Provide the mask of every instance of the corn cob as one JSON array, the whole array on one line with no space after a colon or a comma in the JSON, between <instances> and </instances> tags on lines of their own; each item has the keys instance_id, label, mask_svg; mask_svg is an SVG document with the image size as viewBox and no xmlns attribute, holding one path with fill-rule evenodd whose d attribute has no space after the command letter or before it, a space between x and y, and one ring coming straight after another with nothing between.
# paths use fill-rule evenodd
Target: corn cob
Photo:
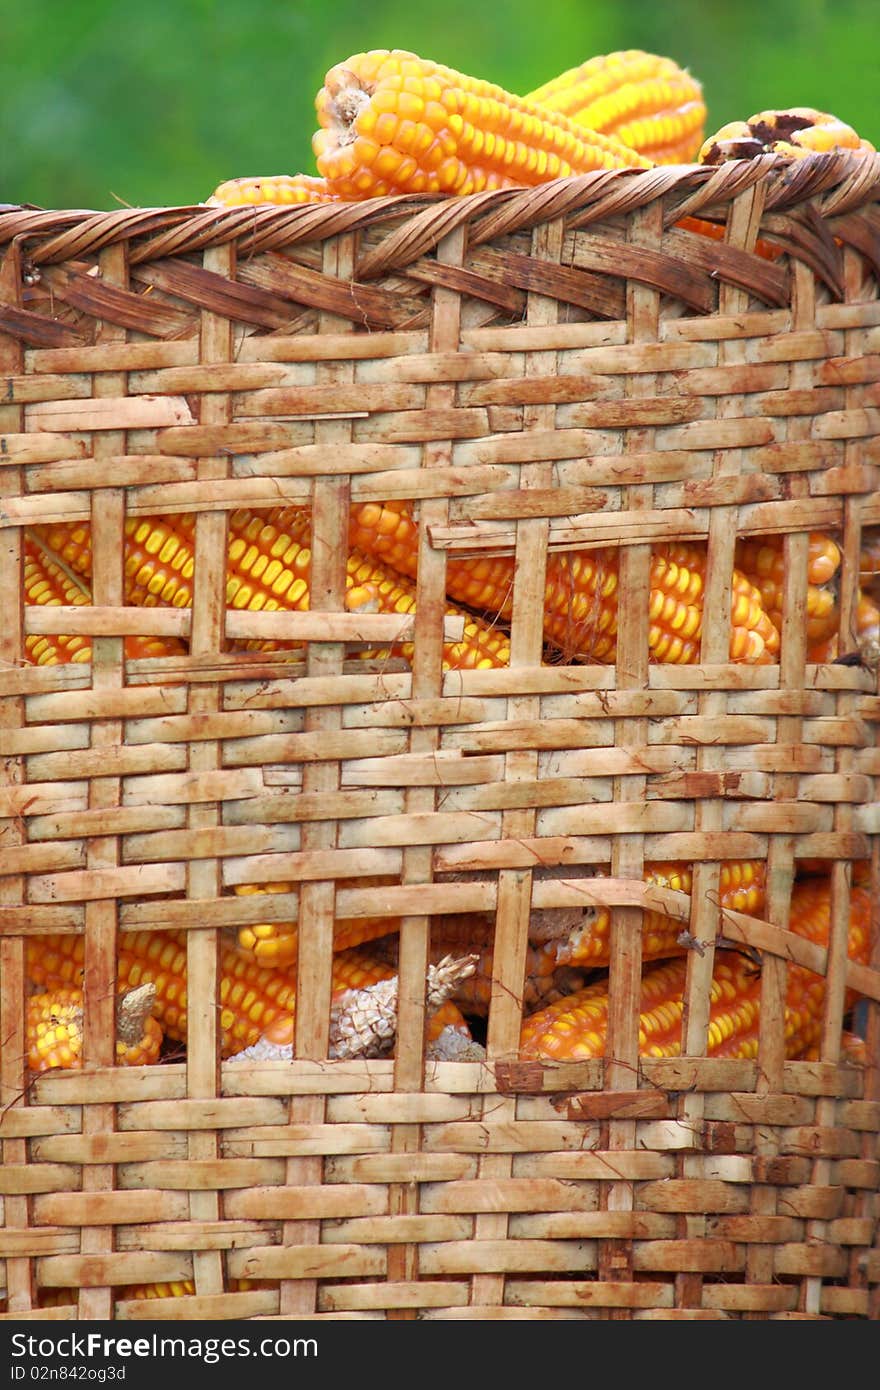
<instances>
[{"instance_id":1,"label":"corn cob","mask_svg":"<svg viewBox=\"0 0 880 1390\"><path fill-rule=\"evenodd\" d=\"M296 536L283 532L256 513L240 509L229 517L227 607L250 611L309 610L310 552L301 526ZM126 524L125 565L126 601L143 606L163 605L183 607L191 606L195 564L194 529L192 522L181 518L132 518ZM353 551L348 557L346 604L352 610L370 607L386 613L409 614L415 611L415 587L385 565ZM443 669L504 666L509 662L509 641L506 634L465 613L463 640L443 645ZM80 575L89 575L91 566L89 530L86 526L60 523L36 529L39 538ZM293 643L258 642L250 645L262 650L292 649ZM412 656L412 644L400 644L399 652L406 660ZM449 605L447 613L461 616L460 611Z\"/></svg>"},{"instance_id":2,"label":"corn cob","mask_svg":"<svg viewBox=\"0 0 880 1390\"><path fill-rule=\"evenodd\" d=\"M841 1060L852 1065L863 1067L867 1065L868 1059L867 1044L866 1039L849 1030L843 1030L840 1039ZM818 1041L807 1048L801 1055L802 1060L816 1061L821 1059L821 1048Z\"/></svg>"},{"instance_id":3,"label":"corn cob","mask_svg":"<svg viewBox=\"0 0 880 1390\"><path fill-rule=\"evenodd\" d=\"M267 969L244 957L235 947L222 944L220 954L219 1010L222 1057L229 1057L257 1043L262 1036L292 1038L295 1011L296 969ZM187 1042L187 988L186 933L180 931L120 932L117 953L118 986L122 991L149 982L155 986L155 1015L169 1040ZM85 946L81 934L46 935L28 942L28 974L33 984L47 991L66 985L81 986ZM333 998L345 994L352 1003L357 992L396 976L388 961L357 947L334 953L332 965Z\"/></svg>"},{"instance_id":4,"label":"corn cob","mask_svg":"<svg viewBox=\"0 0 880 1390\"><path fill-rule=\"evenodd\" d=\"M616 648L618 589L618 550L599 549L581 552L553 552L548 556L545 593L545 637L567 655L580 660L613 661ZM705 548L696 545L656 546L651 567L649 605L649 645L653 661L691 664L699 660ZM405 502L364 503L351 508L349 543L411 577L416 574L417 528L411 503ZM509 556L474 559L451 559L447 566L447 594L475 609L510 617L515 562ZM755 588L735 570L731 603L732 626L730 648L731 660L758 663L775 660L779 645L778 631L765 612Z\"/></svg>"},{"instance_id":5,"label":"corn cob","mask_svg":"<svg viewBox=\"0 0 880 1390\"><path fill-rule=\"evenodd\" d=\"M262 965L269 966L294 965L298 952L298 924L294 922L270 922L243 926L238 929L237 937L240 950ZM399 929L399 919L383 916L372 918L337 918L334 924L334 952L380 938ZM286 882L236 885L235 894L242 896L291 892L294 884ZM382 886L388 879L366 877L357 881L360 887Z\"/></svg>"},{"instance_id":6,"label":"corn cob","mask_svg":"<svg viewBox=\"0 0 880 1390\"><path fill-rule=\"evenodd\" d=\"M609 1003L606 981L600 981L525 1018L521 1035L522 1056L572 1060L604 1055ZM719 951L716 955L711 993L707 1056L753 1057L757 1054L760 1001L760 977L751 962L737 952ZM640 1011L639 1044L641 1056L674 1056L680 1054L683 1001L687 964L684 958L649 967L643 972ZM794 963L788 965L785 1024L786 1055L795 1059L816 1043L821 1033L825 985L823 978ZM796 884L792 894L789 929L819 944L827 944L830 918L830 886L827 879L810 879ZM849 935L849 957L864 962L867 958L872 903L867 890L852 889Z\"/></svg>"},{"instance_id":7,"label":"corn cob","mask_svg":"<svg viewBox=\"0 0 880 1390\"><path fill-rule=\"evenodd\" d=\"M324 179L315 175L300 173L293 175L261 176L248 176L230 179L220 183L206 201L207 206L227 207L273 205L291 206L306 204L335 202L339 200L328 188Z\"/></svg>"},{"instance_id":8,"label":"corn cob","mask_svg":"<svg viewBox=\"0 0 880 1390\"><path fill-rule=\"evenodd\" d=\"M608 966L612 915L606 907L579 909L540 909L533 912L530 927L530 943L527 949L523 1008L529 1013L582 987L584 971ZM488 1012L492 988L494 930L489 916L463 915L441 917L431 934L431 959L439 959L442 955L470 950L477 953L476 971L453 996L456 1002L469 1016L483 1016ZM757 917L764 906L766 865L761 861L732 861L720 865L719 906ZM643 912L641 955L645 961L685 954L686 946L680 942L682 923L654 909ZM645 864L645 882L690 894L693 878L691 865L671 863ZM559 873L571 878L570 868Z\"/></svg>"},{"instance_id":9,"label":"corn cob","mask_svg":"<svg viewBox=\"0 0 880 1390\"><path fill-rule=\"evenodd\" d=\"M839 546L832 538L820 533L812 533L809 538L806 605L806 627L808 648L826 642L839 630L840 616L836 593L832 583L839 569L841 558ZM745 538L737 542L735 563L760 592L765 609L777 629L781 629L785 573L783 536L769 535L765 537Z\"/></svg>"},{"instance_id":10,"label":"corn cob","mask_svg":"<svg viewBox=\"0 0 880 1390\"><path fill-rule=\"evenodd\" d=\"M672 59L633 48L596 56L568 70L529 93L525 99L555 111L600 134L611 135L657 164L692 162L703 142L706 111L701 84Z\"/></svg>"},{"instance_id":11,"label":"corn cob","mask_svg":"<svg viewBox=\"0 0 880 1390\"><path fill-rule=\"evenodd\" d=\"M27 535L24 546L24 595L26 604L44 606L89 606L92 599L85 585L78 582L76 574L69 571L63 562L44 547L37 537ZM82 634L62 635L27 634L25 638L25 651L30 662L43 665L91 662L92 648L90 639ZM186 652L184 644L173 638L130 635L124 639L125 656L130 659L176 655Z\"/></svg>"},{"instance_id":12,"label":"corn cob","mask_svg":"<svg viewBox=\"0 0 880 1390\"><path fill-rule=\"evenodd\" d=\"M651 167L651 162L612 136L600 135L571 120L511 94L495 84L465 75L404 50L376 50L357 54L330 69L315 101L319 127L312 142L318 170L334 195L347 200L399 193L466 194L491 189L536 185L552 179L604 169Z\"/></svg>"},{"instance_id":13,"label":"corn cob","mask_svg":"<svg viewBox=\"0 0 880 1390\"><path fill-rule=\"evenodd\" d=\"M358 946L335 957L334 962L343 958L349 983L340 988L338 972L334 977L336 986L331 1004L329 1056L333 1059L386 1055L392 1050L397 1031L398 977L394 966ZM474 970L474 957L466 956L456 959L449 956L428 967L426 1003L426 1040L434 1041L448 1028L467 1031L467 1026L459 1010L445 1008L456 986ZM287 1060L293 1055L294 1019L290 1013L272 1020L257 1041L235 1055L237 1061ZM433 1016L442 1010L442 1017L435 1021Z\"/></svg>"},{"instance_id":14,"label":"corn cob","mask_svg":"<svg viewBox=\"0 0 880 1390\"><path fill-rule=\"evenodd\" d=\"M598 56L566 72L524 97L525 102L542 106L598 134L610 136L654 163L688 162L695 157L704 135L705 109L701 84L671 59L638 50L629 50ZM206 201L206 205L224 207L274 205L285 206L342 201L321 176L299 173L290 175L240 177L221 182Z\"/></svg>"},{"instance_id":15,"label":"corn cob","mask_svg":"<svg viewBox=\"0 0 880 1390\"><path fill-rule=\"evenodd\" d=\"M27 1001L26 1033L29 1069L38 1073L54 1068L78 1069L82 1068L83 1026L83 991L77 986L61 985L46 992L31 995ZM157 991L151 983L131 989L120 995L117 1005L116 1061L118 1065L148 1065L158 1060L163 1040L163 1031L157 1019L152 1016Z\"/></svg>"},{"instance_id":16,"label":"corn cob","mask_svg":"<svg viewBox=\"0 0 880 1390\"><path fill-rule=\"evenodd\" d=\"M875 153L875 147L834 115L808 107L792 107L787 109L762 111L745 120L727 123L705 141L698 152L698 162L713 165L732 160L753 158L764 153L774 153L799 160L813 153L843 151L863 156Z\"/></svg>"}]
</instances>

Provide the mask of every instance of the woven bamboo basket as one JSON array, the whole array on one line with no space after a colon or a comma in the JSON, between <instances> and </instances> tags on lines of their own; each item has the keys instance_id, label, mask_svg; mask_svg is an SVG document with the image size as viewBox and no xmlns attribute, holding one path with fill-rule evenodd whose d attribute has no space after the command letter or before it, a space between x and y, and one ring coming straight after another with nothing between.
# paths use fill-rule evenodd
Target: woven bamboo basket
<instances>
[{"instance_id":1,"label":"woven bamboo basket","mask_svg":"<svg viewBox=\"0 0 880 1390\"><path fill-rule=\"evenodd\" d=\"M880 885L876 666L858 651L853 618L863 528L880 524L880 159L823 154L794 165L777 159L596 174L532 188L448 200L412 197L293 209L181 207L100 212L9 207L0 212L1 518L0 878L2 1230L6 1317L104 1319L870 1319L879 1316L880 947L866 964L846 960L853 865ZM590 902L612 910L607 1055L558 1063L520 1057L525 948L532 913ZM300 933L294 1059L247 1063L220 1058L217 943L240 925L295 915ZM381 914L399 919L399 1019L392 1055L347 1060L328 1055L332 923ZM189 1008L187 1044L155 1066L115 1067L112 1006L119 932L185 931ZM494 919L495 951L483 1057L441 1061L425 1053L425 980L431 924L442 914L481 910ZM311 507L312 610L256 614L225 604L227 520L233 511ZM691 894L666 894L690 940L681 1056L640 1057L637 1012L646 861L692 862ZM61 521L92 524L92 604L64 611L65 628L92 641L91 662L41 665L26 660L27 635L57 631L50 610L22 603L22 554L28 529ZM543 646L543 575L548 555L619 548L621 604L615 658L577 661ZM84 1069L28 1076L24 1043L27 953L42 935L85 936ZM419 503L416 611L404 616L345 608L349 505L391 497ZM445 574L455 557L514 556L507 661L486 669L444 669L440 653L463 627L446 609ZM678 540L708 543L701 661L686 665L649 661L646 580L653 545ZM736 537L786 536L781 659L756 666L728 660L731 563ZM121 566L125 520L162 514L195 521L196 581L191 608L127 604ZM755 1058L714 1058L707 1049L708 992L719 939L751 955L760 971L760 1032ZM816 529L840 541L841 660L807 661L803 636L806 539ZM789 961L824 976L824 1022L813 1060L786 1058L783 1003ZM811 858L831 862L831 934L824 950L788 930L793 876ZM718 911L719 865L739 858L766 862L769 892L762 916ZM852 989L866 1002L866 1065L843 1055L840 1033ZM132 634L180 638L182 655L127 660L122 639ZM266 637L298 642L295 650L241 650ZM245 883L288 886L258 899L234 891ZM172 1284L164 1299L132 1295L138 1285Z\"/></svg>"}]
</instances>

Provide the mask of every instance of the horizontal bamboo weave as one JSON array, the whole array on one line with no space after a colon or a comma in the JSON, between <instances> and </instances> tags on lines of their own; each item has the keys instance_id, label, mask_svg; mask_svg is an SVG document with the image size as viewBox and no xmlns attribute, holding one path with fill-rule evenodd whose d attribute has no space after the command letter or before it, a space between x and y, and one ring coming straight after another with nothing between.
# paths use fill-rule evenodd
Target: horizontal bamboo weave
<instances>
[{"instance_id":1,"label":"horizontal bamboo weave","mask_svg":"<svg viewBox=\"0 0 880 1390\"><path fill-rule=\"evenodd\" d=\"M869 863L875 902L880 881L876 671L858 663L807 664L798 626L808 530L832 530L843 551L839 591L849 652L862 529L880 523L880 160L836 157L590 175L520 192L287 209L0 210L0 658L1 1257L9 1318L877 1318L879 1310L880 964L847 967L845 935L851 864ZM615 664L579 664L543 655L540 573L550 551L620 545L622 592L643 582L652 542L708 540L707 611L699 666L649 664L645 605L623 603ZM555 1065L518 1060L523 951L530 910L582 901L585 890L613 908L609 1057ZM216 945L222 929L298 914L301 934L295 1062L246 1066L218 1060ZM313 612L281 619L277 630L304 643L301 654L229 652L228 641L267 636L267 615L225 611L225 518L232 509L307 503L313 510ZM191 1021L185 1060L132 1070L110 1066L116 932L172 925L187 930ZM394 1058L328 1062L326 1011L332 919L386 912L401 917L401 1019ZM483 907L497 918L486 1062L425 1062L422 999L429 926L437 914ZM685 1057L638 1061L635 1003L646 860L693 861L694 892L675 901L691 935ZM65 518L92 522L93 604L64 618L95 641L92 664L37 667L23 662L24 636L50 620L22 604L20 558L25 528ZM22 1062L25 941L46 932L86 933L86 1070L28 1081ZM419 593L413 620L346 612L342 599L349 503L390 497L419 500ZM449 556L515 554L510 663L501 669L442 672L444 577ZM724 583L736 534L792 537L780 664L730 664ZM126 607L119 569L125 516L195 516L198 578L192 610ZM756 1062L705 1057L707 991L718 928L763 959L760 1051ZM827 976L825 1027L818 1061L785 1061L781 1038L785 961L799 956ZM831 944L810 950L785 931L793 870L811 857L833 861ZM721 859L767 859L772 875L765 917L720 916L714 902ZM847 985L868 999L868 1066L842 1060L839 1035ZM120 636L137 632L185 637L188 656L125 663ZM153 1301L126 1298L127 1285L190 1279L195 1292ZM412 642L412 661L357 656L395 636ZM236 883L292 883L278 899L235 896ZM75 1289L73 1304L44 1306L57 1288ZM687 217L721 228L722 239L697 234ZM576 879L595 865L611 866L607 880Z\"/></svg>"}]
</instances>

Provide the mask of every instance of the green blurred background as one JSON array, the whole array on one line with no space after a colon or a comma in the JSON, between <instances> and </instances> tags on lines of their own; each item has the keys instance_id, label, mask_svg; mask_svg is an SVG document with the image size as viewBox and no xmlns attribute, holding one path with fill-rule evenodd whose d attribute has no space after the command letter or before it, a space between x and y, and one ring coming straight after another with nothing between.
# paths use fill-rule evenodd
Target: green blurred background
<instances>
[{"instance_id":1,"label":"green blurred background","mask_svg":"<svg viewBox=\"0 0 880 1390\"><path fill-rule=\"evenodd\" d=\"M879 0L600 0L444 0L430 4L401 0L130 0L0 0L0 202L29 202L42 207L108 209L122 205L161 206L199 202L228 177L313 170L314 96L329 66L367 48L403 47L522 93L594 54L635 46L673 57L702 80L708 107L708 130L763 109L796 104L832 111L880 146L880 101L877 82L880 29Z\"/></svg>"}]
</instances>

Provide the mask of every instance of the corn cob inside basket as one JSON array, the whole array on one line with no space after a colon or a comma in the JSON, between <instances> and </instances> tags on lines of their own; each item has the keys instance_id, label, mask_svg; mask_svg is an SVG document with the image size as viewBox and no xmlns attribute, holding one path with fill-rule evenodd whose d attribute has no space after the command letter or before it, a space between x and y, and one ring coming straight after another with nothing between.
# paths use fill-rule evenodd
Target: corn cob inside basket
<instances>
[{"instance_id":1,"label":"corn cob inside basket","mask_svg":"<svg viewBox=\"0 0 880 1390\"><path fill-rule=\"evenodd\" d=\"M608 982L600 979L526 1017L521 1034L522 1056L568 1061L605 1055L609 1007ZM760 1008L760 971L748 954L720 949L715 956L706 1055L749 1058L757 1055ZM687 961L683 957L647 966L643 971L640 1007L639 1046L641 1055L659 1057L680 1055ZM788 963L785 1021L786 1056L796 1060L816 1045L821 1033L825 990L825 979L796 963ZM829 881L821 876L796 882L792 895L789 930L823 946L829 939L831 891ZM871 894L856 886L851 895L848 949L849 959L866 963L869 946L872 914ZM851 1008L855 997L849 993L847 1003Z\"/></svg>"},{"instance_id":2,"label":"corn cob inside basket","mask_svg":"<svg viewBox=\"0 0 880 1390\"><path fill-rule=\"evenodd\" d=\"M221 1056L228 1058L267 1039L278 1046L291 1043L293 1036L296 1002L296 969L264 968L229 944L223 944L220 951L219 1026ZM331 1055L374 1055L389 1044L396 1015L396 969L387 961L364 946L335 952L331 963L335 1030L331 1036ZM117 953L117 985L121 993L150 984L153 998L151 1027L157 1021L166 1039L185 1045L187 1037L187 971L186 932L172 930L120 932ZM81 1028L81 988L85 954L82 934L51 934L28 940L27 973L39 1003L33 1006L36 1021L46 1014L45 996L63 1001L79 1000ZM458 1011L439 1012L460 980L467 977L474 965L462 956L428 981L434 992L430 1012L440 1014L428 1035L432 1039L446 1026L466 1027ZM72 1045L65 1053L60 1037L53 1040L55 1060L46 1065L77 1066ZM136 1060L147 1062L156 1058L144 1056ZM134 1056L122 1058L133 1065ZM376 995L376 985L386 987ZM42 1047L48 1054L49 1040Z\"/></svg>"},{"instance_id":3,"label":"corn cob inside basket","mask_svg":"<svg viewBox=\"0 0 880 1390\"><path fill-rule=\"evenodd\" d=\"M229 518L227 605L230 610L258 612L308 611L311 555L303 529L285 531L258 514L241 509ZM193 522L185 517L128 518L125 528L124 566L126 602L139 606L191 607L196 560ZM346 601L349 611L375 611L404 615L415 612L415 588L411 582L380 561L352 552L347 559ZM450 603L447 613L463 619L463 638L443 644L444 669L507 665L510 647L506 634ZM79 523L57 523L33 528L33 541L49 555L87 581L91 573L90 527ZM298 650L294 642L255 639L243 645L262 650ZM396 651L406 660L411 656L412 644L403 642ZM42 591L34 592L34 602L43 602Z\"/></svg>"}]
</instances>

